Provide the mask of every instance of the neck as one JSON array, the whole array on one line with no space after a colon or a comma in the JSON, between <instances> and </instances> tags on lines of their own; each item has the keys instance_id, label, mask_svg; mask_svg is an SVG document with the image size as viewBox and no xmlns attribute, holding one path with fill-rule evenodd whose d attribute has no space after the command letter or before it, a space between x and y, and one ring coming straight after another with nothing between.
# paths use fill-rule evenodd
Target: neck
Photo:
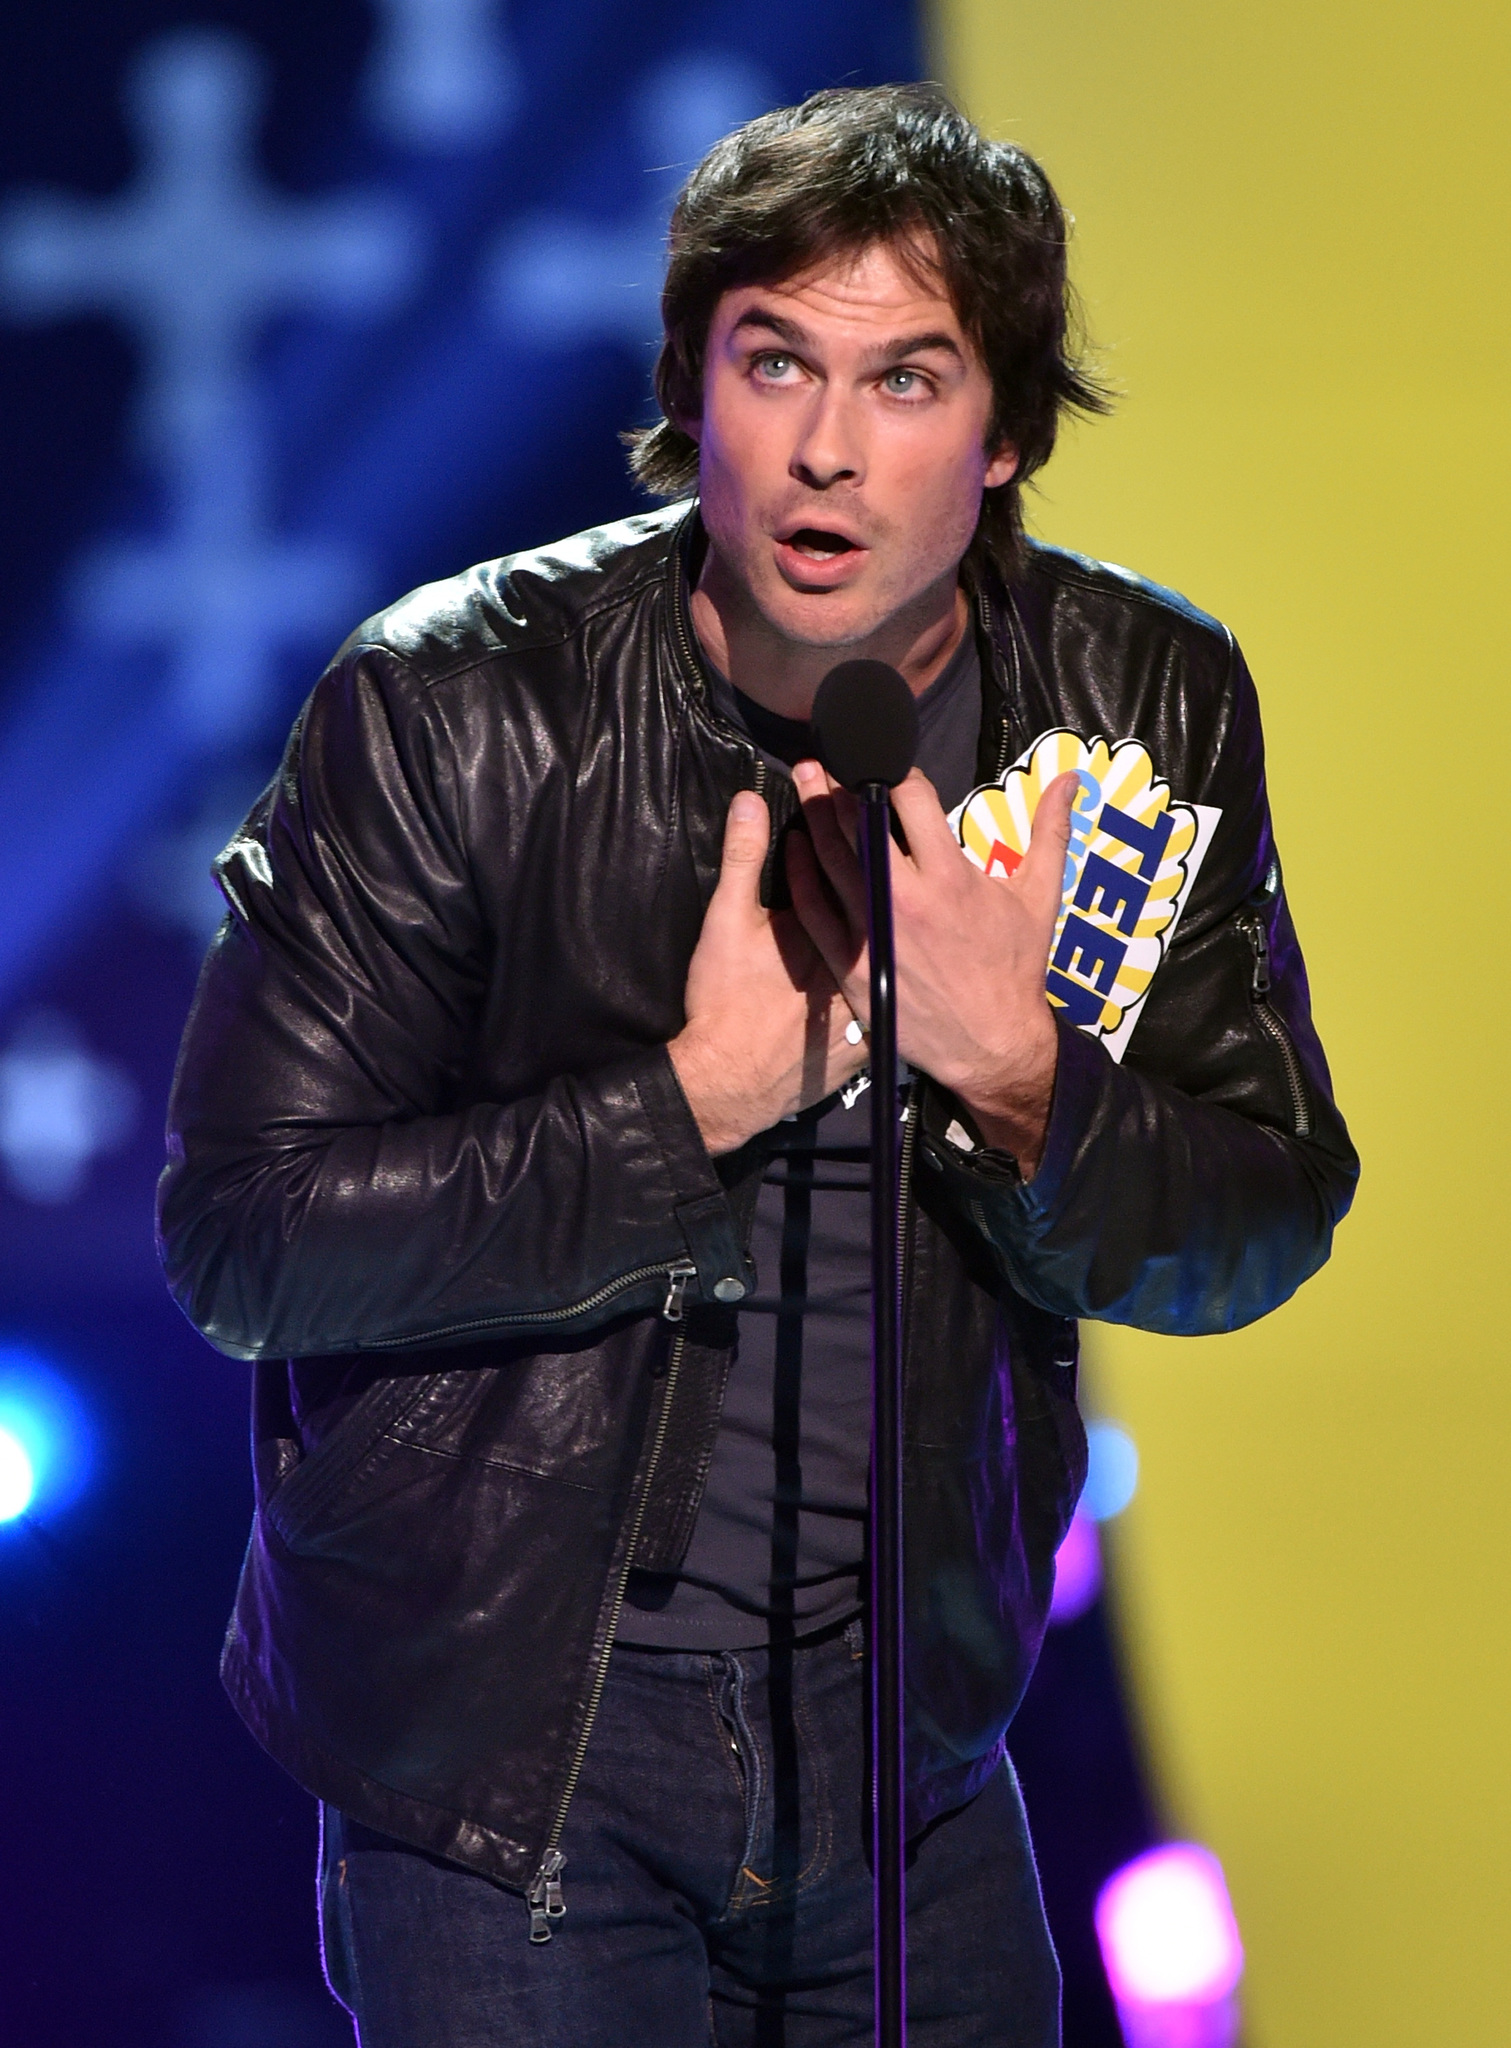
<instances>
[{"instance_id":1,"label":"neck","mask_svg":"<svg viewBox=\"0 0 1511 2048\"><path fill-rule=\"evenodd\" d=\"M921 695L940 674L959 645L969 620L969 605L955 573L914 600L862 641L820 647L786 638L757 609L743 586L732 577L711 544L691 604L693 626L707 658L746 696L780 717L807 722L820 683L839 662L860 658L881 660L898 670L915 696Z\"/></svg>"}]
</instances>

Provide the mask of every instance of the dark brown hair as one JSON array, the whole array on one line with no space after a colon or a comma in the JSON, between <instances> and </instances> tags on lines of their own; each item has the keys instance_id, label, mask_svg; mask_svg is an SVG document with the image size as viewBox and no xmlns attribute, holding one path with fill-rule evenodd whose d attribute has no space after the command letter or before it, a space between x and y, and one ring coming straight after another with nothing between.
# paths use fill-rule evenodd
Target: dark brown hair
<instances>
[{"instance_id":1,"label":"dark brown hair","mask_svg":"<svg viewBox=\"0 0 1511 2048\"><path fill-rule=\"evenodd\" d=\"M1023 562L1022 485L1049 458L1064 411L1105 412L1110 398L1086 368L1078 308L1066 271L1067 219L1045 174L1024 151L985 138L934 84L825 91L751 121L716 144L684 185L672 213L655 387L665 418L627 438L635 478L654 495L679 496L696 486L699 448L676 421L699 415L707 335L718 300L731 288L786 280L833 256L886 241L906 260L935 267L990 376L995 397L986 446L1015 448L1019 467L1012 481L986 493L972 553L983 551L1009 577Z\"/></svg>"}]
</instances>

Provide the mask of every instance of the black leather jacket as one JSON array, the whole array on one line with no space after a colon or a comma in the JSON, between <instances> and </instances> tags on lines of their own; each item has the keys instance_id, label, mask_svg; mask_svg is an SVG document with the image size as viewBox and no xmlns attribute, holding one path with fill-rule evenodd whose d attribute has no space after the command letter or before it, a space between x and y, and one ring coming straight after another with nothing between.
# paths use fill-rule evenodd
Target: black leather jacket
<instances>
[{"instance_id":1,"label":"black leather jacket","mask_svg":"<svg viewBox=\"0 0 1511 2048\"><path fill-rule=\"evenodd\" d=\"M207 958L176 1073L160 1208L162 1252L174 1295L212 1344L255 1365L256 1520L223 1661L226 1684L256 1736L309 1789L370 1824L517 1887L541 1889L585 1749L630 1561L665 1569L684 1553L712 1449L733 1329L716 1283L753 1280L745 1254L761 1146L711 1162L667 1058L733 792L762 779L754 749L711 712L691 638L686 592L698 521L683 505L480 568L404 599L348 641L301 714L279 775L217 865L231 911ZM1084 1479L1085 1442L1074 1402L1077 1317L1187 1334L1228 1330L1273 1309L1325 1260L1357 1166L1333 1101L1271 843L1256 698L1230 634L1177 598L1117 570L1037 546L1021 584L976 593L984 677L983 780L1052 726L1142 740L1178 798L1222 806L1222 822L1122 1064L1066 1026L1044 1160L1027 1187L1008 1158L943 1142L955 1107L928 1081L915 1084L907 1121L905 1387L909 1754L915 1825L967 1797L992 1767L1041 1643L1057 1547ZM796 808L786 780L764 789L779 828Z\"/></svg>"}]
</instances>

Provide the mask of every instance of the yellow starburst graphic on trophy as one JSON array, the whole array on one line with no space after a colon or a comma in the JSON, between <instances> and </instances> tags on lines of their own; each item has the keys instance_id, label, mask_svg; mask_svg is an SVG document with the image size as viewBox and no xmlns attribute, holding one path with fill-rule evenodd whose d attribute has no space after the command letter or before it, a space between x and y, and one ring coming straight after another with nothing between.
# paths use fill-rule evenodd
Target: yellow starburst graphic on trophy
<instances>
[{"instance_id":1,"label":"yellow starburst graphic on trophy","mask_svg":"<svg viewBox=\"0 0 1511 2048\"><path fill-rule=\"evenodd\" d=\"M1028 848L1038 804L1049 784L1068 770L1078 775L1060 909L1045 982L1050 999L1076 1024L1120 1054L1164 955L1220 812L1175 800L1143 744L1131 738L1115 744L1057 729L1043 734L999 782L977 789L951 818L967 856L988 875L1012 876Z\"/></svg>"}]
</instances>

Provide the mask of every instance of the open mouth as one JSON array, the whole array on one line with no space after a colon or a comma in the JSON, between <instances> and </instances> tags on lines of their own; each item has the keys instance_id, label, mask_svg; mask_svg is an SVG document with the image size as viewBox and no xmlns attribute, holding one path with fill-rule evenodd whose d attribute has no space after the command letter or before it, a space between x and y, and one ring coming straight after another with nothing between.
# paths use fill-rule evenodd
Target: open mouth
<instances>
[{"instance_id":1,"label":"open mouth","mask_svg":"<svg viewBox=\"0 0 1511 2048\"><path fill-rule=\"evenodd\" d=\"M804 526L784 537L784 544L811 560L827 561L856 550L857 544L838 532Z\"/></svg>"}]
</instances>

